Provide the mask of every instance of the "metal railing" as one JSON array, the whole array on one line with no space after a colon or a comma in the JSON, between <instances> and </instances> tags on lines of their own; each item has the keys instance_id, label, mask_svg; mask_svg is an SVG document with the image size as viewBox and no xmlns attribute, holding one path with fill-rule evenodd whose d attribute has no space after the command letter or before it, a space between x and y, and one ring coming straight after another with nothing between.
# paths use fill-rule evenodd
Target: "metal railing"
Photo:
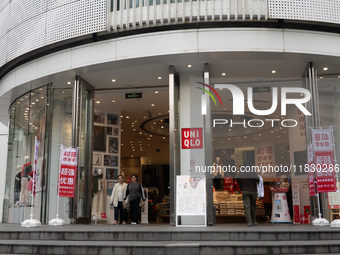
<instances>
[{"instance_id":1,"label":"metal railing","mask_svg":"<svg viewBox=\"0 0 340 255\"><path fill-rule=\"evenodd\" d=\"M160 25L210 21L264 20L268 20L268 4L267 0L181 0L111 0L111 30L132 29Z\"/></svg>"}]
</instances>

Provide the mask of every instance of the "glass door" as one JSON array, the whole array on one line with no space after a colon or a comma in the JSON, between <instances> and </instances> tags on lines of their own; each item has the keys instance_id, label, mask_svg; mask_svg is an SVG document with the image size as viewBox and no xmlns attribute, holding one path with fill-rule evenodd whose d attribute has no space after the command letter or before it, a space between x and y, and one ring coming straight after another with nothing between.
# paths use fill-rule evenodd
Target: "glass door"
<instances>
[{"instance_id":1,"label":"glass door","mask_svg":"<svg viewBox=\"0 0 340 255\"><path fill-rule=\"evenodd\" d=\"M77 75L74 87L73 120L72 143L73 147L79 147L78 166L75 196L71 201L70 216L74 223L90 223L91 219L91 189L89 188L91 183L92 155L92 126L93 122L92 118L93 114L93 87Z\"/></svg>"}]
</instances>

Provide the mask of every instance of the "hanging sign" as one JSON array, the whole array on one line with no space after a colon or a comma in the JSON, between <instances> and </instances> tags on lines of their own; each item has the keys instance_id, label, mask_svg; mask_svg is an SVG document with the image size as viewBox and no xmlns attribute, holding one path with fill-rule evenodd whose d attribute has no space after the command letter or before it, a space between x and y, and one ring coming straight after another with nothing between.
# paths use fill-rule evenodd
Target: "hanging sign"
<instances>
[{"instance_id":1,"label":"hanging sign","mask_svg":"<svg viewBox=\"0 0 340 255\"><path fill-rule=\"evenodd\" d=\"M317 184L317 192L319 193L328 192L332 192L336 191L336 184L334 166L334 157L332 135L332 131L328 129L312 129L312 138L314 153L314 163L310 169L311 172L315 172Z\"/></svg>"},{"instance_id":2,"label":"hanging sign","mask_svg":"<svg viewBox=\"0 0 340 255\"><path fill-rule=\"evenodd\" d=\"M317 191L318 193L329 192L335 192L336 190L336 184L334 166L334 156L333 151L324 151L322 152L315 152L315 169L317 185Z\"/></svg>"},{"instance_id":3,"label":"hanging sign","mask_svg":"<svg viewBox=\"0 0 340 255\"><path fill-rule=\"evenodd\" d=\"M202 128L182 128L182 149L198 149L203 148L203 133Z\"/></svg>"},{"instance_id":4,"label":"hanging sign","mask_svg":"<svg viewBox=\"0 0 340 255\"><path fill-rule=\"evenodd\" d=\"M59 183L59 196L62 197L74 197L77 167L78 149L76 148L66 148L62 147L61 150L61 162L60 166Z\"/></svg>"},{"instance_id":5,"label":"hanging sign","mask_svg":"<svg viewBox=\"0 0 340 255\"><path fill-rule=\"evenodd\" d=\"M294 223L296 224L300 224L300 199L299 188L299 184L295 184L293 185L292 186L292 193L293 203L293 207Z\"/></svg>"}]
</instances>

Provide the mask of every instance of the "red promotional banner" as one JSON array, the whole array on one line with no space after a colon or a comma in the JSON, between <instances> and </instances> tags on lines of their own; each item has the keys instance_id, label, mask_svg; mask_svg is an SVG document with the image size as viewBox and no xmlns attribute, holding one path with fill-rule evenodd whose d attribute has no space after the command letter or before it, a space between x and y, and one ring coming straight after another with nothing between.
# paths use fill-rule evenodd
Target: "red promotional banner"
<instances>
[{"instance_id":1,"label":"red promotional banner","mask_svg":"<svg viewBox=\"0 0 340 255\"><path fill-rule=\"evenodd\" d=\"M335 170L334 169L334 156L333 151L321 151L317 152L316 150L315 155L315 166L313 170L315 171L316 175L317 187L317 191L318 193L327 192L335 192L336 190Z\"/></svg>"},{"instance_id":2,"label":"red promotional banner","mask_svg":"<svg viewBox=\"0 0 340 255\"><path fill-rule=\"evenodd\" d=\"M312 135L313 147L314 151L333 151L332 133L331 130L325 129L312 129Z\"/></svg>"},{"instance_id":3,"label":"red promotional banner","mask_svg":"<svg viewBox=\"0 0 340 255\"><path fill-rule=\"evenodd\" d=\"M59 179L59 196L62 197L74 197L75 184L76 180L77 172L77 158L78 150L75 148L61 148L61 161Z\"/></svg>"},{"instance_id":4,"label":"red promotional banner","mask_svg":"<svg viewBox=\"0 0 340 255\"><path fill-rule=\"evenodd\" d=\"M202 128L182 128L182 149L196 149L203 148L203 133Z\"/></svg>"}]
</instances>

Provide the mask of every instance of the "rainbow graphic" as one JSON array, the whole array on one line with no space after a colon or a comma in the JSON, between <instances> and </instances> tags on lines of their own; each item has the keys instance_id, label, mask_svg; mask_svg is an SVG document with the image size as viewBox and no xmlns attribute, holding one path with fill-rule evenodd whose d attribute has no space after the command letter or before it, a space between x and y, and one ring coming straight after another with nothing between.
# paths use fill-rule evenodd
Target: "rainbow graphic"
<instances>
[{"instance_id":1,"label":"rainbow graphic","mask_svg":"<svg viewBox=\"0 0 340 255\"><path fill-rule=\"evenodd\" d=\"M209 89L214 92L218 99L222 107L222 102L220 97L216 90L211 86L207 84L200 82L196 82L199 84L203 85ZM217 103L212 93L209 91L203 88L199 87L196 87L199 89L209 94L213 101L214 101L215 105L216 107L217 105Z\"/></svg>"}]
</instances>

